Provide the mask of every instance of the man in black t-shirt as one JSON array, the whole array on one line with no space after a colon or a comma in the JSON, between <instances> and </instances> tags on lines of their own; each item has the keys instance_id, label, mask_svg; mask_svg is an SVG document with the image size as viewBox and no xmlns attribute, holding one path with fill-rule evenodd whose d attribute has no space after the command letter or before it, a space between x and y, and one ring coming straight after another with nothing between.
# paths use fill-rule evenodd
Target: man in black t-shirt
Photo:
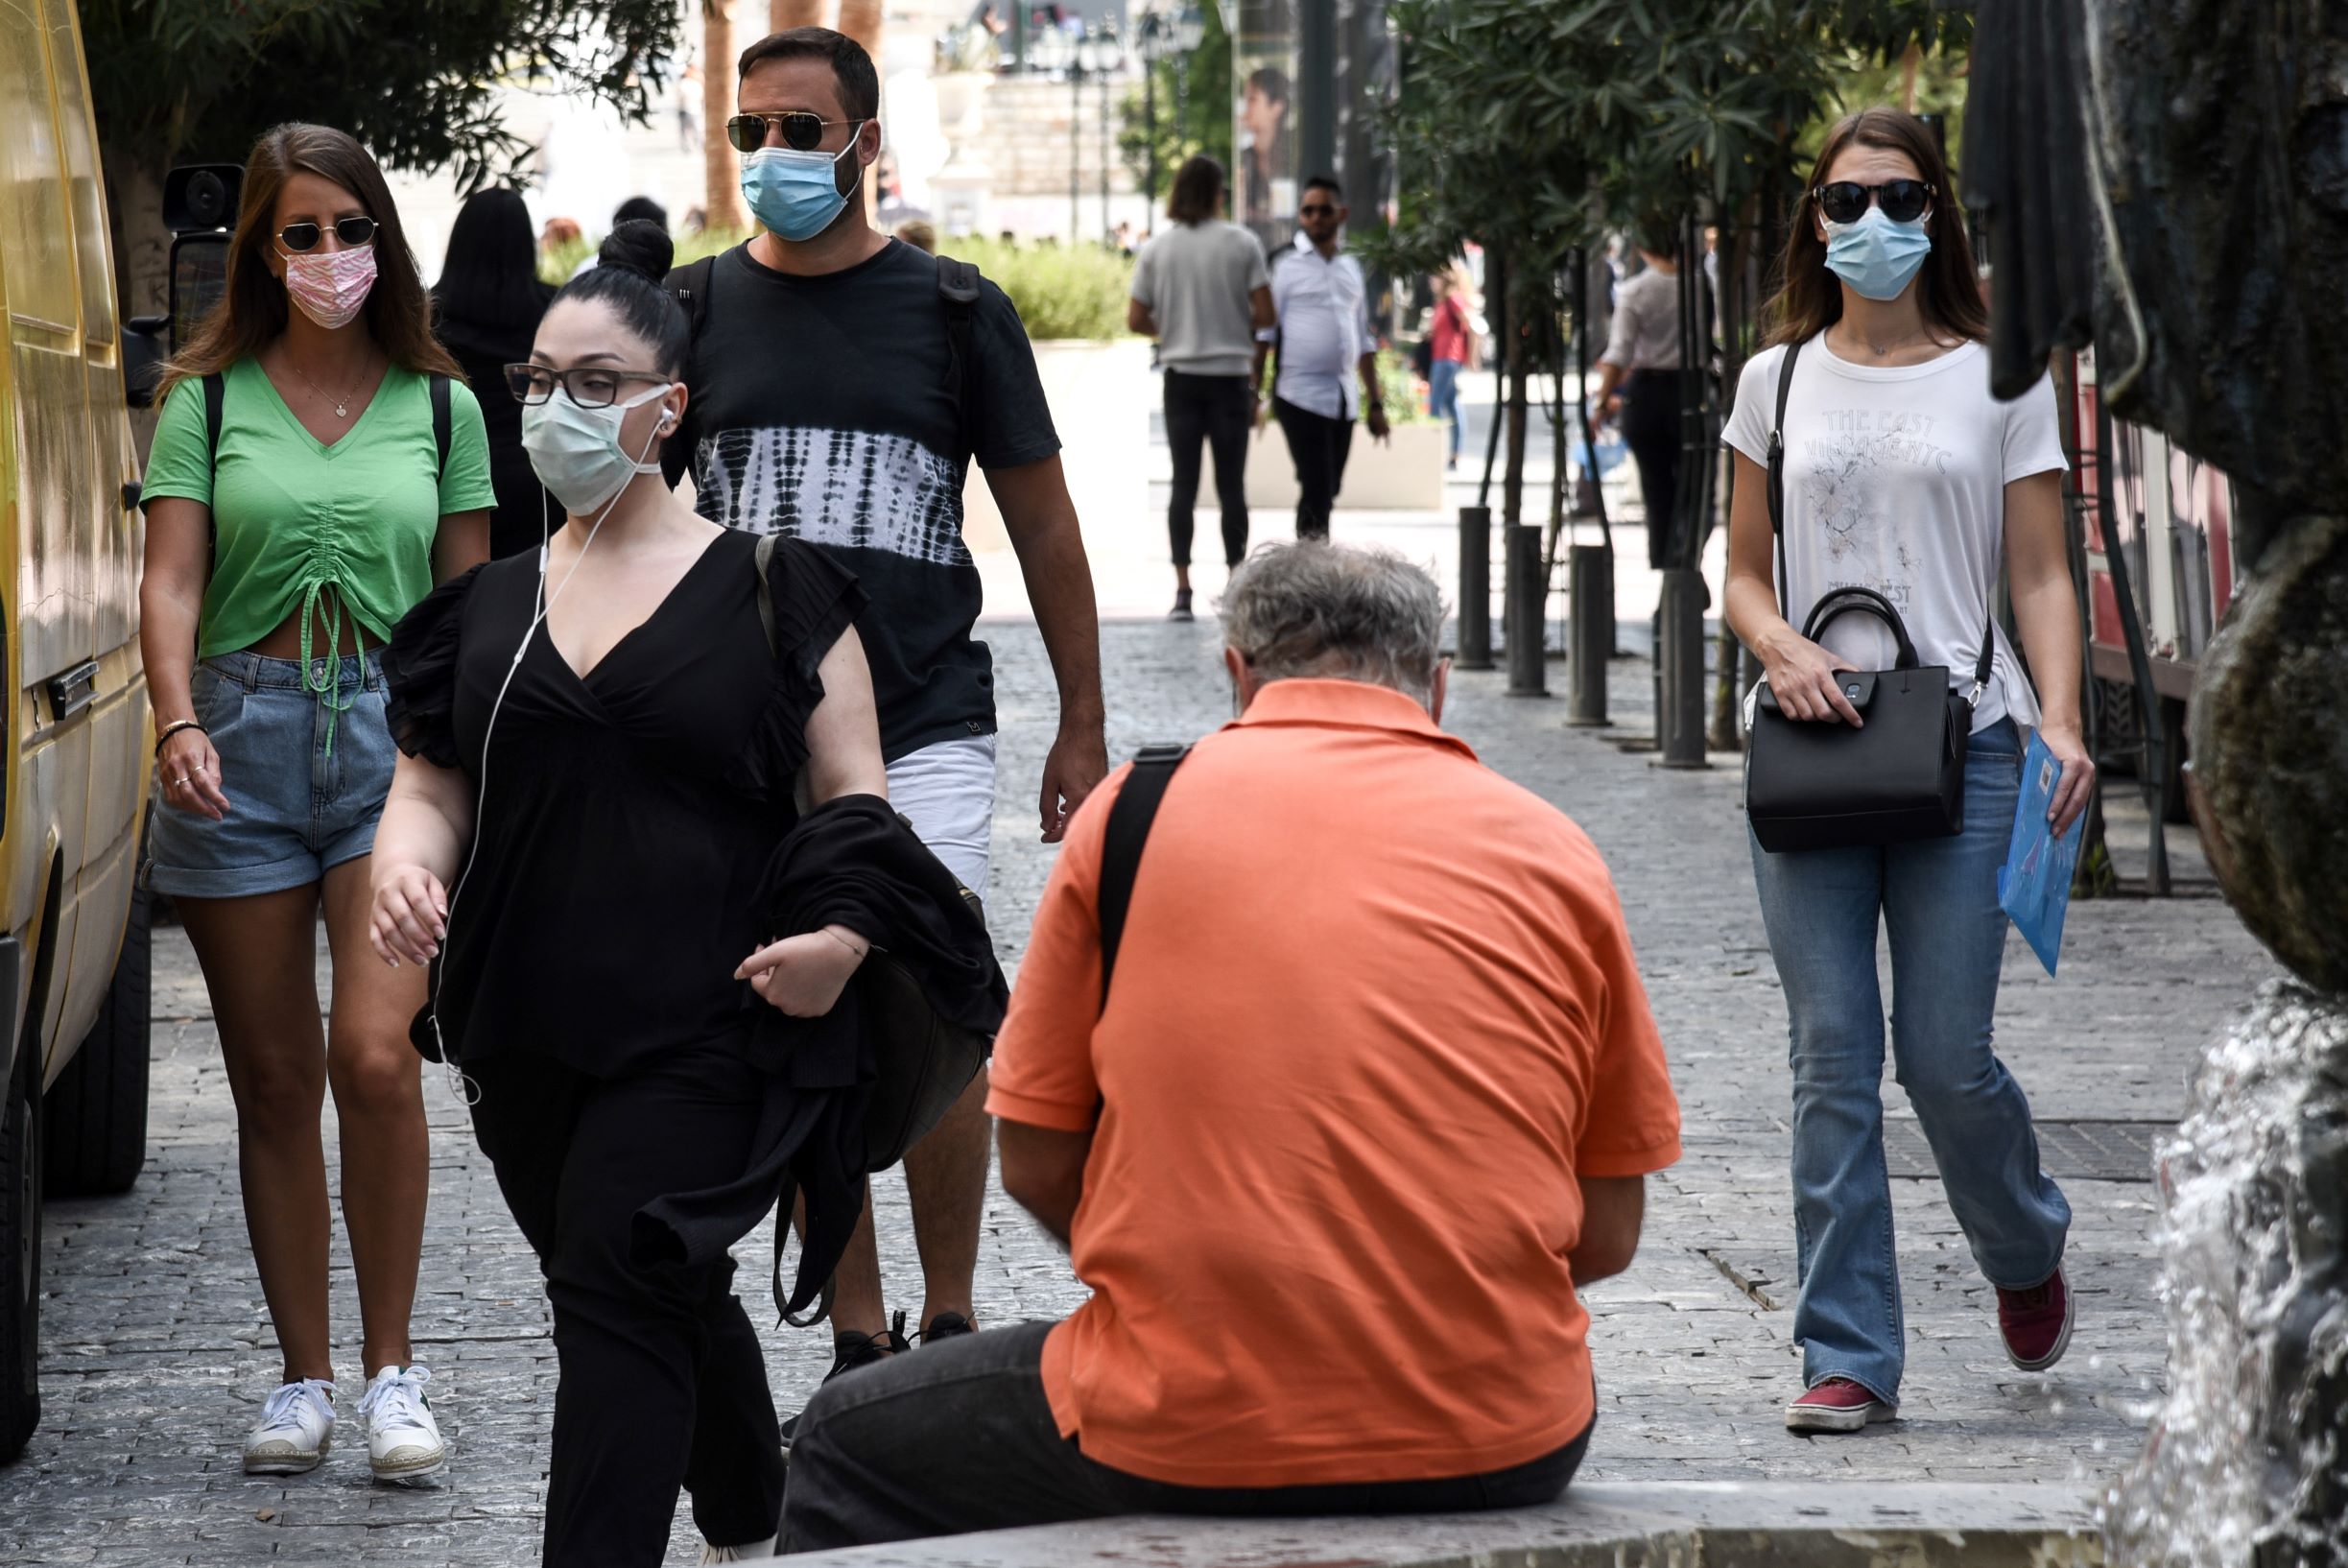
<instances>
[{"instance_id":1,"label":"man in black t-shirt","mask_svg":"<svg viewBox=\"0 0 2348 1568\"><path fill-rule=\"evenodd\" d=\"M855 41L824 28L798 28L765 37L741 56L740 110L727 131L744 155L743 190L765 231L744 246L671 275L698 323L684 439L668 443L677 470L690 461L702 515L729 527L788 533L828 549L858 577L871 602L858 624L873 677L892 802L965 884L984 895L993 806L995 717L989 652L971 635L982 604L979 573L961 535L963 477L971 458L984 469L1020 563L1059 689L1060 725L1045 767L1039 801L1043 841L1058 842L1069 816L1105 772L1095 594L1032 348L1010 301L988 282L954 327L937 260L868 226L860 189L879 153L878 81L871 59ZM987 1158L984 1077L905 1163L927 1295L920 1322L926 1339L967 1331ZM840 1272L834 1315L842 1366L900 1347L887 1325L868 1215Z\"/></svg>"}]
</instances>

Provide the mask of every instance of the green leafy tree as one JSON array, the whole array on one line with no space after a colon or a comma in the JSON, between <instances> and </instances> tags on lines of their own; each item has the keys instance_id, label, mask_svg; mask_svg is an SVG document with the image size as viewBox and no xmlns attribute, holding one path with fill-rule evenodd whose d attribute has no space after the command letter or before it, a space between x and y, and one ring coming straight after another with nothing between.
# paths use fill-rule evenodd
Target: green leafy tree
<instances>
[{"instance_id":1,"label":"green leafy tree","mask_svg":"<svg viewBox=\"0 0 2348 1568\"><path fill-rule=\"evenodd\" d=\"M516 163L530 149L498 115L496 89L511 81L557 82L587 90L641 123L679 44L680 15L673 0L81 0L80 12L125 304L137 310L161 310L166 243L158 213L162 178L175 163L193 160L242 162L262 130L296 118L348 130L387 163L416 171L451 170L467 189Z\"/></svg>"},{"instance_id":2,"label":"green leafy tree","mask_svg":"<svg viewBox=\"0 0 2348 1568\"><path fill-rule=\"evenodd\" d=\"M1204 29L1198 48L1149 66L1153 91L1157 185L1152 204L1161 202L1176 169L1191 155L1203 153L1218 159L1227 171L1234 167L1231 42L1221 21L1220 6L1203 7ZM1138 85L1127 90L1120 107L1117 145L1121 160L1139 189L1148 189L1153 126L1150 96Z\"/></svg>"}]
</instances>

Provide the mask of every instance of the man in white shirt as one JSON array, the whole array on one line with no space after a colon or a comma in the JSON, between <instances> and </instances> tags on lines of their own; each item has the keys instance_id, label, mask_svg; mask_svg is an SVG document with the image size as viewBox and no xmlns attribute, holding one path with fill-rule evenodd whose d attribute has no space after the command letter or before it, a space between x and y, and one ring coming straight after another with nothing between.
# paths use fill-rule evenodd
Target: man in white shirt
<instances>
[{"instance_id":1,"label":"man in white shirt","mask_svg":"<svg viewBox=\"0 0 2348 1568\"><path fill-rule=\"evenodd\" d=\"M1355 416L1362 410L1373 439L1387 440L1388 428L1381 398L1364 277L1356 259L1340 251L1340 233L1348 214L1336 179L1320 175L1307 182L1298 210L1300 229L1293 249L1271 273L1276 371L1271 405L1288 441L1300 487L1295 525L1298 537L1327 537L1332 506L1348 458Z\"/></svg>"}]
</instances>

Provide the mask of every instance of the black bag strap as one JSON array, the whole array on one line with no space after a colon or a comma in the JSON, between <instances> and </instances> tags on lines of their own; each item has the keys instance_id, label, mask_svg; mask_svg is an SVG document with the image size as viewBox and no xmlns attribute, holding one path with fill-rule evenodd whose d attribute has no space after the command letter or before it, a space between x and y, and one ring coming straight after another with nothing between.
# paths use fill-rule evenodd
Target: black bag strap
<instances>
[{"instance_id":1,"label":"black bag strap","mask_svg":"<svg viewBox=\"0 0 2348 1568\"><path fill-rule=\"evenodd\" d=\"M451 382L448 376L437 372L430 375L428 385L432 423L438 456L438 476L443 481L452 441L453 424Z\"/></svg>"},{"instance_id":2,"label":"black bag strap","mask_svg":"<svg viewBox=\"0 0 2348 1568\"><path fill-rule=\"evenodd\" d=\"M1188 745L1151 744L1139 751L1111 809L1104 832L1104 844L1097 901L1102 949L1102 997L1105 1006L1139 866L1150 828L1173 776L1192 749Z\"/></svg>"},{"instance_id":3,"label":"black bag strap","mask_svg":"<svg viewBox=\"0 0 2348 1568\"><path fill-rule=\"evenodd\" d=\"M1791 604L1784 535L1784 427L1794 366L1803 344L1797 341L1788 344L1781 365L1767 452L1767 499L1776 557L1781 612L1791 619ZM1851 609L1873 609L1891 626L1900 648L1900 668L1913 668L1919 663L1912 643L1895 609L1882 596L1864 588L1846 588L1827 596L1814 606L1803 635L1813 641L1828 621ZM1991 677L1995 652L1994 605L1985 627L1967 704L1977 706ZM1876 607L1855 602L1822 614L1838 599L1862 594L1876 602Z\"/></svg>"},{"instance_id":4,"label":"black bag strap","mask_svg":"<svg viewBox=\"0 0 2348 1568\"><path fill-rule=\"evenodd\" d=\"M780 659L775 609L771 580L771 567L781 535L771 533L760 535L754 548L757 608L771 659Z\"/></svg>"},{"instance_id":5,"label":"black bag strap","mask_svg":"<svg viewBox=\"0 0 2348 1568\"><path fill-rule=\"evenodd\" d=\"M944 315L948 347L946 389L955 408L958 442L964 460L975 454L975 422L970 415L970 390L975 384L975 314L981 295L981 273L976 265L940 254L936 258L937 291Z\"/></svg>"},{"instance_id":6,"label":"black bag strap","mask_svg":"<svg viewBox=\"0 0 2348 1568\"><path fill-rule=\"evenodd\" d=\"M1885 596L1873 589L1853 585L1830 592L1814 606L1802 630L1802 636L1815 643L1829 623L1849 612L1869 613L1886 623L1892 631L1897 649L1895 668L1913 669L1919 666L1917 652L1897 610Z\"/></svg>"},{"instance_id":7,"label":"black bag strap","mask_svg":"<svg viewBox=\"0 0 2348 1568\"><path fill-rule=\"evenodd\" d=\"M697 344L707 318L710 282L716 258L711 254L687 264L671 274L669 291L687 318L691 340Z\"/></svg>"}]
</instances>

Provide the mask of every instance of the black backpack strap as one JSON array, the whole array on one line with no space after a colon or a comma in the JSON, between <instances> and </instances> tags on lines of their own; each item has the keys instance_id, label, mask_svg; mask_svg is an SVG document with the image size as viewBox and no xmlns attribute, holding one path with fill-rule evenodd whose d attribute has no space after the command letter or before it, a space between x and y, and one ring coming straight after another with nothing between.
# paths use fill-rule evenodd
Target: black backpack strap
<instances>
[{"instance_id":1,"label":"black backpack strap","mask_svg":"<svg viewBox=\"0 0 2348 1568\"><path fill-rule=\"evenodd\" d=\"M692 373L693 356L706 325L717 256L713 254L686 264L671 273L666 288L688 321L689 335L686 363L688 380ZM663 463L665 479L673 486L690 463L698 419L695 403L689 401L683 419L664 448Z\"/></svg>"},{"instance_id":2,"label":"black backpack strap","mask_svg":"<svg viewBox=\"0 0 2348 1568\"><path fill-rule=\"evenodd\" d=\"M216 475L219 448L225 415L225 373L215 372L202 378L207 446L207 465ZM208 509L210 535L213 544L217 545L218 526L216 513L211 513Z\"/></svg>"},{"instance_id":3,"label":"black backpack strap","mask_svg":"<svg viewBox=\"0 0 2348 1568\"><path fill-rule=\"evenodd\" d=\"M1106 824L1098 897L1102 958L1103 1002L1105 1006L1138 869L1150 830L1172 778L1192 748L1187 745L1154 744L1141 748L1113 804Z\"/></svg>"},{"instance_id":4,"label":"black backpack strap","mask_svg":"<svg viewBox=\"0 0 2348 1568\"><path fill-rule=\"evenodd\" d=\"M780 659L775 609L771 580L771 563L781 535L771 533L760 535L754 549L757 608L771 659Z\"/></svg>"},{"instance_id":5,"label":"black backpack strap","mask_svg":"<svg viewBox=\"0 0 2348 1568\"><path fill-rule=\"evenodd\" d=\"M936 258L938 295L944 314L948 345L946 388L956 410L958 437L964 460L975 454L974 422L970 416L968 392L973 383L975 322L982 274L976 265L940 254Z\"/></svg>"},{"instance_id":6,"label":"black backpack strap","mask_svg":"<svg viewBox=\"0 0 2348 1568\"><path fill-rule=\"evenodd\" d=\"M1784 427L1794 366L1803 344L1798 341L1789 343L1782 360L1775 399L1775 411L1768 440L1767 495L1778 567L1778 580L1781 615L1791 621L1791 608L1784 543Z\"/></svg>"},{"instance_id":7,"label":"black backpack strap","mask_svg":"<svg viewBox=\"0 0 2348 1568\"><path fill-rule=\"evenodd\" d=\"M451 384L449 376L439 373L429 375L428 386L432 424L439 463L437 474L443 481L452 442L453 425Z\"/></svg>"}]
</instances>

